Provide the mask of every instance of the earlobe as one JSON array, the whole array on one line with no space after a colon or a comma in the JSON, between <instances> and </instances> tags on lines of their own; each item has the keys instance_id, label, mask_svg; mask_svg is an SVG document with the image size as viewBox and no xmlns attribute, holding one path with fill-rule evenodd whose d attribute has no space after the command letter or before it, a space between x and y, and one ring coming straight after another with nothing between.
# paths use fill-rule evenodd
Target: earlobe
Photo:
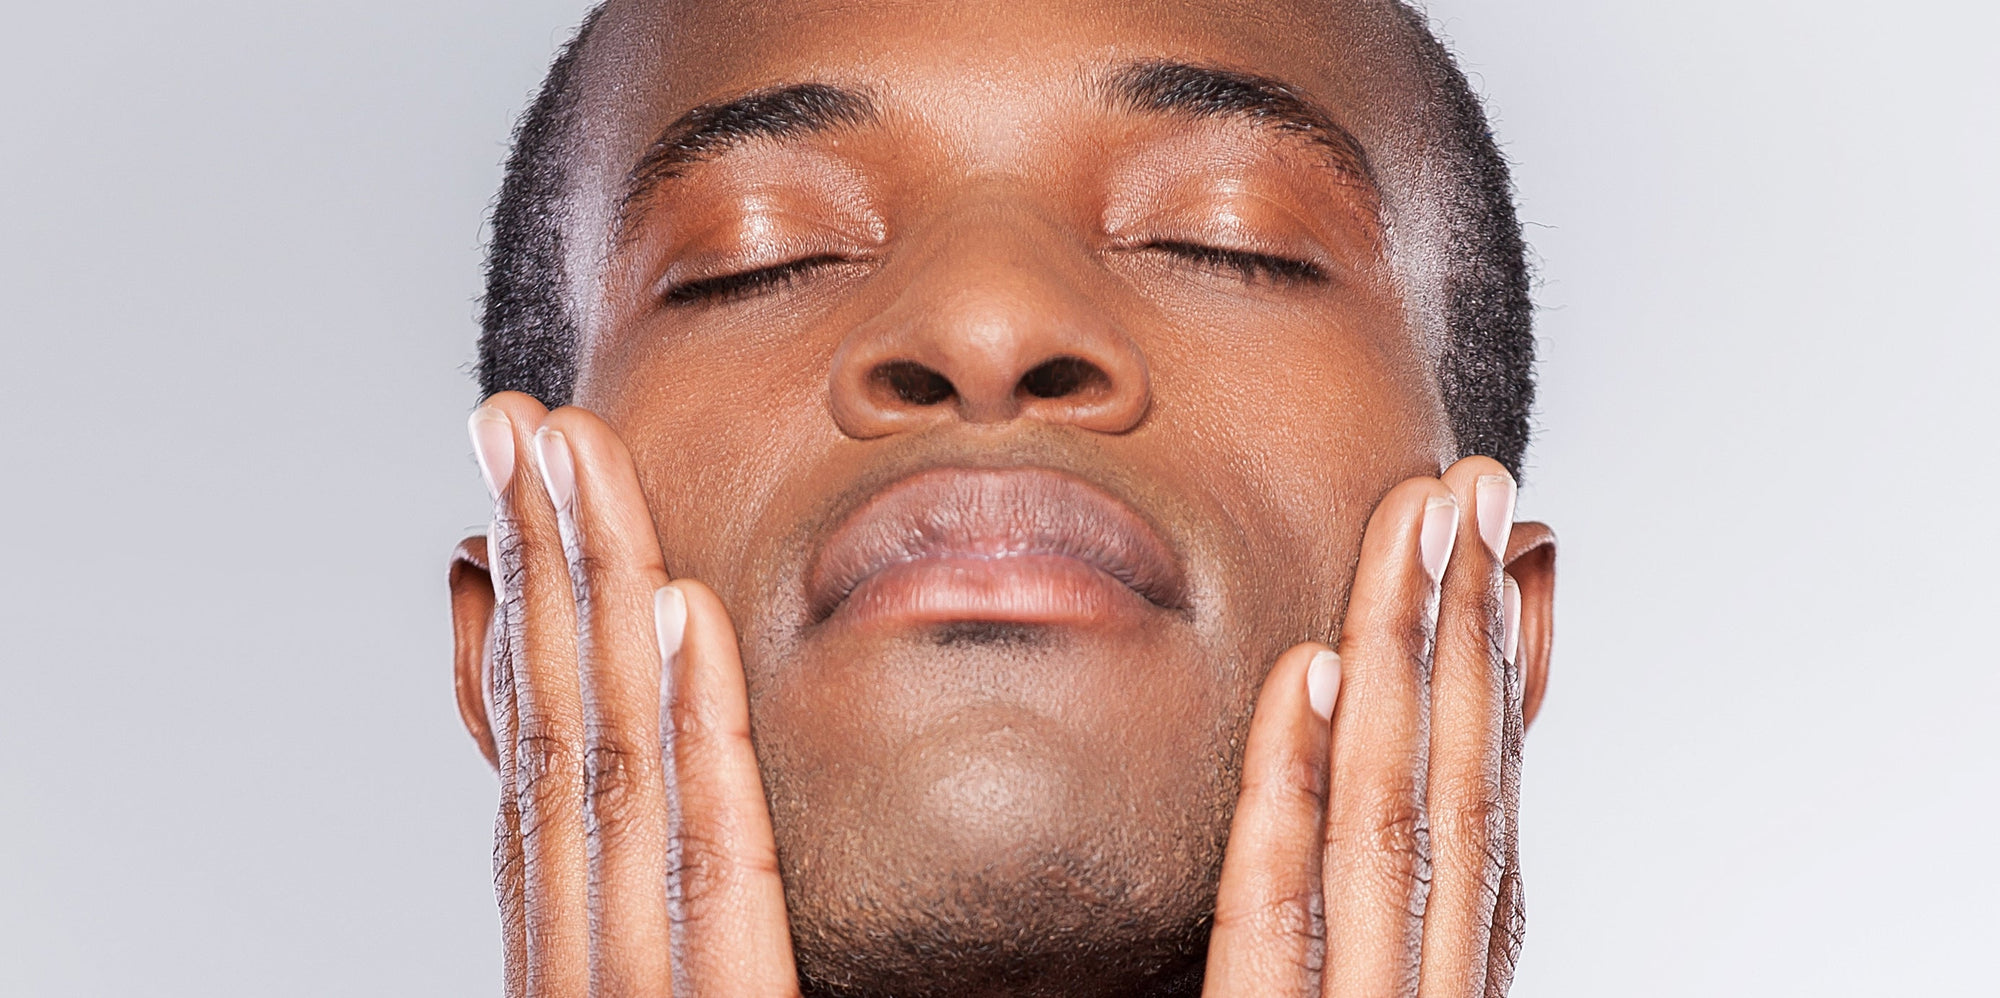
<instances>
[{"instance_id":1,"label":"earlobe","mask_svg":"<svg viewBox=\"0 0 2000 998\"><path fill-rule=\"evenodd\" d=\"M1521 522L1514 526L1508 546L1506 570L1519 586L1522 606L1517 658L1524 682L1523 699L1524 722L1531 726L1538 713L1546 692L1553 635L1553 603L1556 569L1556 540L1554 532L1546 525L1538 522Z\"/></svg>"},{"instance_id":2,"label":"earlobe","mask_svg":"<svg viewBox=\"0 0 2000 998\"><path fill-rule=\"evenodd\" d=\"M497 767L497 756L490 722L486 679L490 631L494 620L495 599L485 537L475 536L463 539L452 552L448 575L454 640L454 685L461 719L490 765Z\"/></svg>"}]
</instances>

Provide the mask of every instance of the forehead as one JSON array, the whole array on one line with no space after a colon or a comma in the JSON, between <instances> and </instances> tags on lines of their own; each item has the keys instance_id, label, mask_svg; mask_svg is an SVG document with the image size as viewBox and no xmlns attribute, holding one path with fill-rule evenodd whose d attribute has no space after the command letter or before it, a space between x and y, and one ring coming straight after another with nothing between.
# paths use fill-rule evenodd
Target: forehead
<instances>
[{"instance_id":1,"label":"forehead","mask_svg":"<svg viewBox=\"0 0 2000 998\"><path fill-rule=\"evenodd\" d=\"M1110 67L1153 59L1206 65L1276 79L1325 108L1373 154L1389 139L1398 95L1414 91L1389 4L1377 2L1190 3L1167 0L1067 3L1048 0L870 0L830 2L613 0L593 35L582 63L580 112L586 124L571 175L581 189L606 193L662 126L695 106L801 80L856 85L935 124L950 126L975 147L1001 148L1043 116L1092 97L1088 85Z\"/></svg>"},{"instance_id":2,"label":"forehead","mask_svg":"<svg viewBox=\"0 0 2000 998\"><path fill-rule=\"evenodd\" d=\"M765 75L836 71L920 74L941 69L967 85L1000 81L1055 63L1131 54L1199 57L1337 86L1342 69L1363 62L1394 26L1384 3L1272 0L1192 4L1183 0L1121 0L1092 3L1026 0L612 0L594 40L593 67L603 82L649 82L683 90L725 90Z\"/></svg>"}]
</instances>

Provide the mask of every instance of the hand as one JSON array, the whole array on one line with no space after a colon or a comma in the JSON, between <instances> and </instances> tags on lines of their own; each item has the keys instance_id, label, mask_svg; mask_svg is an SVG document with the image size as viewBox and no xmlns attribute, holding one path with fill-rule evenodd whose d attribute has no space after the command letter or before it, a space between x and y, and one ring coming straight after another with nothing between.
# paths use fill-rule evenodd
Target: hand
<instances>
[{"instance_id":1,"label":"hand","mask_svg":"<svg viewBox=\"0 0 2000 998\"><path fill-rule=\"evenodd\" d=\"M495 582L485 666L459 664L461 707L501 778L494 869L504 937L507 995L539 997L798 993L770 819L749 735L748 703L735 633L717 597L699 582L670 580L632 461L618 437L598 417L574 407L549 413L527 395L504 393L490 399L473 417L473 440L497 503L487 550L462 549L461 560L489 570ZM483 621L476 608L459 619Z\"/></svg>"},{"instance_id":2,"label":"hand","mask_svg":"<svg viewBox=\"0 0 2000 998\"><path fill-rule=\"evenodd\" d=\"M1242 788L1224 860L1204 993L1219 998L1280 996L1470 998L1506 995L1519 952L1524 919L1515 837L1525 695L1537 700L1546 634L1538 627L1530 643L1536 674L1524 679L1520 589L1504 570L1511 538L1514 556L1544 557L1553 537L1536 524L1512 530L1514 483L1501 466L1487 458L1467 458L1440 477L1406 480L1383 498L1368 525L1337 651L1316 644L1296 646L1278 659L1261 693L1246 745Z\"/></svg>"}]
</instances>

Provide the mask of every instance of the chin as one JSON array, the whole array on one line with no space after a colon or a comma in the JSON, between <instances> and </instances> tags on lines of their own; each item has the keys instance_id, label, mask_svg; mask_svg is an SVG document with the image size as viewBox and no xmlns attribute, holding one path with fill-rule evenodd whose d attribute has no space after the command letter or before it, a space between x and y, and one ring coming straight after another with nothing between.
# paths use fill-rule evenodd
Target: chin
<instances>
[{"instance_id":1,"label":"chin","mask_svg":"<svg viewBox=\"0 0 2000 998\"><path fill-rule=\"evenodd\" d=\"M849 712L833 726L845 751L837 758L779 738L766 770L797 957L806 993L830 996L1167 995L1197 992L1235 780L1228 725L1214 726L1220 711L1106 716L1096 711L1049 713L1024 704L980 677L1034 675L1033 685L1060 686L1084 701L1091 669L1009 628L956 628L890 669L901 673L921 659L932 695L920 703L902 703L896 682L877 676L883 713ZM940 718L906 739L884 735L918 712Z\"/></svg>"},{"instance_id":2,"label":"chin","mask_svg":"<svg viewBox=\"0 0 2000 998\"><path fill-rule=\"evenodd\" d=\"M796 954L806 995L847 996L1110 996L1194 994L1198 992L1220 849L1204 842L1163 849L1107 830L1065 842L1046 834L1004 843L980 833L959 840L992 842L993 852L958 855L948 866L924 862L923 848L904 851L864 845L853 855L825 863L826 852L810 845L821 871L784 867Z\"/></svg>"}]
</instances>

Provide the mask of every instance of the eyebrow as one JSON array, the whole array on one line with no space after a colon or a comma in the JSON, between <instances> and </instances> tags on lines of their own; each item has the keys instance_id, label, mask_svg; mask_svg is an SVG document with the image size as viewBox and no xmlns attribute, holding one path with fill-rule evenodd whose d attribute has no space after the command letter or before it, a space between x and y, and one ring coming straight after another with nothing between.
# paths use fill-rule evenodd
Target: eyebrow
<instances>
[{"instance_id":1,"label":"eyebrow","mask_svg":"<svg viewBox=\"0 0 2000 998\"><path fill-rule=\"evenodd\" d=\"M1375 181L1368 158L1360 142L1329 113L1289 85L1273 79L1209 67L1170 61L1148 61L1131 64L1111 73L1104 82L1110 99L1130 111L1202 119L1240 119L1254 125L1297 136L1324 147L1331 154L1333 166L1372 186Z\"/></svg>"},{"instance_id":2,"label":"eyebrow","mask_svg":"<svg viewBox=\"0 0 2000 998\"><path fill-rule=\"evenodd\" d=\"M620 211L621 217L649 198L662 182L682 176L687 166L717 157L737 147L759 139L792 139L873 122L879 117L872 99L858 91L821 83L804 83L761 90L723 101L694 107L667 126L645 151L628 174Z\"/></svg>"},{"instance_id":3,"label":"eyebrow","mask_svg":"<svg viewBox=\"0 0 2000 998\"><path fill-rule=\"evenodd\" d=\"M628 173L618 216L623 221L665 182L682 176L688 166L714 158L753 141L793 139L876 122L880 118L874 101L864 92L823 83L800 83L757 91L690 109L661 131ZM1372 185L1372 174L1362 145L1330 115L1289 85L1264 77L1178 62L1148 61L1124 66L1106 77L1106 95L1112 103L1133 112L1204 119L1233 118L1307 139L1328 149L1336 168Z\"/></svg>"}]
</instances>

